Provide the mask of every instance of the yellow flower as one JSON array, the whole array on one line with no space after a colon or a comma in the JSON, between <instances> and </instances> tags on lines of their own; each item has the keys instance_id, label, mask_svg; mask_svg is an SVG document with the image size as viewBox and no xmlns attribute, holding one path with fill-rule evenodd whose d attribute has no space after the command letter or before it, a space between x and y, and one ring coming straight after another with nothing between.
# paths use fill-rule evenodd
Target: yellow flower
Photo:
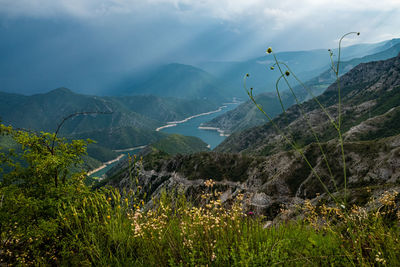
<instances>
[{"instance_id":1,"label":"yellow flower","mask_svg":"<svg viewBox=\"0 0 400 267\"><path fill-rule=\"evenodd\" d=\"M109 198L106 200L111 201L111 197L107 197Z\"/></svg>"},{"instance_id":2,"label":"yellow flower","mask_svg":"<svg viewBox=\"0 0 400 267\"><path fill-rule=\"evenodd\" d=\"M205 186L208 187L213 187L215 183L212 179L208 179L210 180L206 180L204 183Z\"/></svg>"},{"instance_id":3,"label":"yellow flower","mask_svg":"<svg viewBox=\"0 0 400 267\"><path fill-rule=\"evenodd\" d=\"M109 215L107 215L107 219L110 220L111 218L111 216Z\"/></svg>"},{"instance_id":4,"label":"yellow flower","mask_svg":"<svg viewBox=\"0 0 400 267\"><path fill-rule=\"evenodd\" d=\"M273 53L272 52L272 48L270 47L266 50L267 54Z\"/></svg>"}]
</instances>

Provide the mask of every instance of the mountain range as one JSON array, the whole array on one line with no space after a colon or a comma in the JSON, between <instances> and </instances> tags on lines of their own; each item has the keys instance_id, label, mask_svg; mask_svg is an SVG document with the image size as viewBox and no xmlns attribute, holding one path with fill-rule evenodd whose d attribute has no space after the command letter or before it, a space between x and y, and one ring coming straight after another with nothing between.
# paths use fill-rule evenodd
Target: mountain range
<instances>
[{"instance_id":1,"label":"mountain range","mask_svg":"<svg viewBox=\"0 0 400 267\"><path fill-rule=\"evenodd\" d=\"M275 83L280 74L276 71L269 71L270 66L275 63L271 55L265 55L264 56L240 62L205 62L198 64L199 67L212 74L228 84L230 89L230 94L237 97L247 97L243 89L243 79L246 73L250 74L252 78L249 82L248 86L257 89L258 91L271 92L275 90ZM275 51L278 59L282 62L287 63L302 81L307 81L330 69L329 61L330 63L329 52L325 49L319 49L315 50L282 52ZM348 61L354 58L361 58L368 55L378 54L391 48L400 43L400 39L394 39L373 44L362 44L354 45L342 48L342 61ZM337 55L337 49L332 49L334 55ZM380 59L389 58L389 56L378 58Z\"/></svg>"},{"instance_id":2,"label":"mountain range","mask_svg":"<svg viewBox=\"0 0 400 267\"><path fill-rule=\"evenodd\" d=\"M77 94L66 88L59 88L44 94L38 94L30 96L0 92L0 117L4 123L19 127L35 130L54 131L63 118L75 112L92 111L102 112L111 114L93 114L89 116L81 116L73 118L64 124L61 132L68 133L76 133L102 129L107 129L121 127L133 127L152 130L162 125L168 121L179 120L202 112L206 112L217 108L218 104L203 100L189 100L166 98L162 98L154 96L103 97Z\"/></svg>"},{"instance_id":3,"label":"mountain range","mask_svg":"<svg viewBox=\"0 0 400 267\"><path fill-rule=\"evenodd\" d=\"M267 122L267 119L249 99L235 109L225 113L215 118L211 121L204 123L204 126L219 128L228 134L250 128L254 126L261 125ZM388 42L385 47L390 47L387 49L374 54L368 55L358 58L354 58L348 61L340 62L339 75L343 75L359 64L373 61L382 60L397 56L400 51L400 44L396 38L393 42ZM335 81L336 77L332 69L328 69L317 76L309 80L304 83L313 93L316 96L320 95L329 85ZM272 117L279 115L282 111L276 92L272 93L267 92L256 95L256 102L261 105L268 114ZM296 103L293 94L287 90L280 93L285 109ZM299 85L293 88L293 89L300 102L307 100L311 97L303 87ZM254 90L255 94L261 90ZM250 80L253 78L250 75Z\"/></svg>"},{"instance_id":4,"label":"mountain range","mask_svg":"<svg viewBox=\"0 0 400 267\"><path fill-rule=\"evenodd\" d=\"M90 138L98 143L89 145L88 150L89 156L101 162L108 161L116 157L116 153L111 150L125 149L145 145L159 141L169 135L155 131L157 127L164 125L169 121L181 120L190 116L216 109L219 105L214 102L201 99L178 99L148 95L144 96L103 97L78 94L66 88L59 88L44 94L37 94L30 96L0 92L0 119L3 124L32 131L42 131L55 132L58 126L67 116L79 112L101 112L91 114L75 116L65 121L60 130L59 134L70 139L85 139ZM96 161L89 159L92 163ZM99 165L98 161L95 165Z\"/></svg>"},{"instance_id":5,"label":"mountain range","mask_svg":"<svg viewBox=\"0 0 400 267\"><path fill-rule=\"evenodd\" d=\"M124 87L115 87L115 94L127 94L123 96L98 96L78 94L66 88L59 88L49 92L30 96L12 93L0 92L0 118L2 122L20 128L36 131L54 131L62 120L68 115L79 112L89 112L90 114L75 116L65 122L61 128L60 135L70 139L90 138L98 143L88 145L89 163L109 161L117 155L114 150L130 149L139 146L154 144L150 151L171 154L180 153L184 154L207 150L198 140L168 135L154 130L170 121L181 120L193 115L214 110L224 102L242 94L244 90L236 91L237 85L231 86L242 78L244 71L252 73L249 83L261 86L256 91L266 87L265 78L270 82L278 72L269 71L264 68L271 63L271 58L265 56L244 62L209 62L201 65L212 74L197 67L175 63L160 67L149 73L139 82L133 82L129 87L129 79L123 83ZM220 128L233 134L218 147L215 151L232 152L252 151L245 144L256 146L263 151L255 155L264 156L284 149L274 144L260 144L253 132L249 133L246 129L265 123L264 118L249 101L234 110L214 120L206 125ZM325 51L321 50L289 52L277 53L277 57L291 65L293 70L302 78L318 74L305 83L317 96L336 78L323 62ZM400 48L399 38L380 43L352 46L343 49L348 60L341 63L341 76L359 63L388 58L398 53ZM281 116L280 104L272 92L257 95L256 99L272 117ZM281 95L286 109L295 104L293 96L287 91L283 91ZM311 97L301 88L295 86L294 90L301 101L306 101ZM300 131L293 134L299 139L299 145L309 145L310 136L303 137ZM383 126L394 121L380 118L381 127L376 127L379 134ZM260 71L268 74L264 78ZM388 132L396 132L396 127ZM286 114L292 114L292 108ZM375 136L372 132L367 136ZM321 137L325 141L329 137ZM397 114L395 109L392 114ZM243 134L238 132L244 130Z\"/></svg>"},{"instance_id":6,"label":"mountain range","mask_svg":"<svg viewBox=\"0 0 400 267\"><path fill-rule=\"evenodd\" d=\"M188 99L201 99L213 102L219 102L228 100L229 98L225 89L217 78L201 69L188 65L173 63L172 64L164 65L153 71L145 81L134 85L124 85L124 89L121 93L127 95L141 95L139 94L154 95L164 97L170 97Z\"/></svg>"},{"instance_id":7,"label":"mountain range","mask_svg":"<svg viewBox=\"0 0 400 267\"><path fill-rule=\"evenodd\" d=\"M258 212L272 219L278 214L282 206L297 205L307 199L327 202L331 201L318 179L304 161L301 155L285 143L282 132L302 151L331 192L338 186L337 196L343 194L343 167L337 133L330 121L313 98L299 105L292 106L283 114L277 115L273 122L283 131L278 133L271 123L234 133L226 139L212 152L203 152L189 155L163 156L156 152L145 156L142 170L139 176L139 186L144 189L149 200L159 197L162 191L178 188L192 199L197 200L204 190L203 181L210 178L216 181L216 187L222 192L221 201L227 203L240 193L244 194L244 203L246 209ZM400 55L389 59L359 64L340 78L342 113L341 130L343 134L348 186L348 202L362 204L370 197L390 188L397 188L400 178L400 123ZM334 121L338 119L338 98L337 83L333 83L317 98ZM104 182L126 190L128 175L126 164L121 164L118 173L110 174ZM329 179L328 171L319 147L307 126L308 118L325 151L335 182Z\"/></svg>"},{"instance_id":8,"label":"mountain range","mask_svg":"<svg viewBox=\"0 0 400 267\"><path fill-rule=\"evenodd\" d=\"M386 60L360 64L349 72L340 78L343 112L342 118L343 122L342 129L346 138L349 133L345 132L352 130L352 135L365 129L359 124L378 115L390 118L396 114L392 109L396 109L400 102L400 74L399 70L400 64L400 56ZM308 145L314 141L311 131L307 128L306 118L311 120L316 131L319 135L320 140L327 141L335 137L335 132L328 119L320 110L313 98L299 106L295 105L288 109L285 114L281 114L275 119L275 123L285 132L291 133L297 143L302 146ZM283 149L285 145L271 124L269 123L262 126L235 133L225 140L217 147L215 151L228 152L249 152L261 155L267 155ZM316 98L328 111L333 118L337 118L338 101L337 84L333 83L322 95ZM400 133L398 128L393 127L391 133ZM371 128L362 133L372 135ZM301 114L300 107L305 113L306 119Z\"/></svg>"}]
</instances>

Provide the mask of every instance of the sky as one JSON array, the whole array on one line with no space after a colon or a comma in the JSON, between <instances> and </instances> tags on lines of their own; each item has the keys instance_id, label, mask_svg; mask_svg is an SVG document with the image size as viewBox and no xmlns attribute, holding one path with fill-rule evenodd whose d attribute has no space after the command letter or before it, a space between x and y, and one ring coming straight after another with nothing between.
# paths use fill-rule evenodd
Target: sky
<instances>
[{"instance_id":1,"label":"sky","mask_svg":"<svg viewBox=\"0 0 400 267\"><path fill-rule=\"evenodd\" d=\"M304 0L282 0L278 1L244 0L0 0L0 91L30 92L45 91L57 86L67 86L87 92L97 92L96 88L108 86L127 75L138 73L147 68L171 62L194 64L205 61L240 61L264 55L265 49L271 45L275 51L294 51L336 47L338 39L343 34L350 31L361 31L359 38L345 40L346 45L356 43L371 43L400 37L400 0L382 0L378 1L364 0Z\"/></svg>"}]
</instances>

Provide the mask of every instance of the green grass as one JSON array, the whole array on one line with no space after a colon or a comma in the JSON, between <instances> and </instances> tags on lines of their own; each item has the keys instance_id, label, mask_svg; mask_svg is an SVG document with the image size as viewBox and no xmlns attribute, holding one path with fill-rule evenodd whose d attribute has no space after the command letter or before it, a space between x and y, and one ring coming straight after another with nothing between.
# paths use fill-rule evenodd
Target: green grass
<instances>
[{"instance_id":1,"label":"green grass","mask_svg":"<svg viewBox=\"0 0 400 267\"><path fill-rule=\"evenodd\" d=\"M208 183L208 189L202 197L201 207L195 207L180 194L163 194L151 209L143 209L140 200L136 199L134 194L123 192L122 195L115 189L92 191L82 185L75 189L75 197L61 204L50 218L39 218L40 224L24 221L19 218L9 217L9 222L2 224L3 251L0 256L2 262L21 264L118 266L132 265L137 266L269 266L273 265L286 266L299 266L303 265L320 266L334 265L347 266L355 265L372 266L386 265L393 266L400 264L399 222L398 211L393 201L396 195L388 193L381 198L382 204L369 212L357 206L348 211L326 206L314 206L307 202L294 212L306 214L304 218L280 223L266 228L262 217L246 214L242 208L241 194L230 207L223 207L218 199L218 195ZM14 205L27 205L26 199L18 198ZM10 197L6 196L6 204ZM10 211L16 211L16 207Z\"/></svg>"}]
</instances>

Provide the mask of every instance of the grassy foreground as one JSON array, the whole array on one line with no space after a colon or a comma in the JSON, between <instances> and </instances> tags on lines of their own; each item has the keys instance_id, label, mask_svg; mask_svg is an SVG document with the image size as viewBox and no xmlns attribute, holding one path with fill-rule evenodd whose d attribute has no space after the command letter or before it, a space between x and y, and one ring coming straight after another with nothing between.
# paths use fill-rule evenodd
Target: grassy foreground
<instances>
[{"instance_id":1,"label":"grassy foreground","mask_svg":"<svg viewBox=\"0 0 400 267\"><path fill-rule=\"evenodd\" d=\"M243 209L244 195L239 195L227 205L220 203L220 193L213 189L213 180L204 181L206 188L197 206L193 206L185 197L177 192L164 193L147 207L137 196L144 195L137 191L120 192L114 188L93 189L85 185L85 171L78 172L88 141L68 141L58 138L55 134L18 131L0 124L0 135L10 136L20 145L22 153L11 150L0 154L0 190L0 265L40 265L83 266L87 265L104 266L207 266L323 265L400 265L400 216L396 192L386 192L367 209L355 206L346 210L322 205L316 207L307 201L295 211L302 216L267 227L263 218ZM132 184L137 183L134 173L131 177ZM289 211L282 210L283 215Z\"/></svg>"},{"instance_id":2,"label":"grassy foreground","mask_svg":"<svg viewBox=\"0 0 400 267\"><path fill-rule=\"evenodd\" d=\"M304 219L286 222L266 227L262 218L250 213L245 214L241 207L242 194L238 196L230 208L224 208L218 198L219 192L212 192L212 181L205 181L210 188L202 197L202 207L194 207L183 197L170 197L165 194L157 201L152 209L144 210L141 201L135 198L134 192L124 192L122 196L116 189L107 189L100 191L92 191L81 183L75 184L72 197L63 195L62 190L52 190L51 198L33 199L2 188L0 193L2 198L1 215L1 263L28 265L45 265L150 266L255 266L278 265L291 266L308 264L315 265L385 265L398 266L400 259L399 225L400 214L395 202L397 192L385 193L379 200L379 208L370 211L354 206L350 211L343 211L338 208L322 206L316 207L307 202L298 211L305 214ZM57 199L64 199L60 203Z\"/></svg>"}]
</instances>

